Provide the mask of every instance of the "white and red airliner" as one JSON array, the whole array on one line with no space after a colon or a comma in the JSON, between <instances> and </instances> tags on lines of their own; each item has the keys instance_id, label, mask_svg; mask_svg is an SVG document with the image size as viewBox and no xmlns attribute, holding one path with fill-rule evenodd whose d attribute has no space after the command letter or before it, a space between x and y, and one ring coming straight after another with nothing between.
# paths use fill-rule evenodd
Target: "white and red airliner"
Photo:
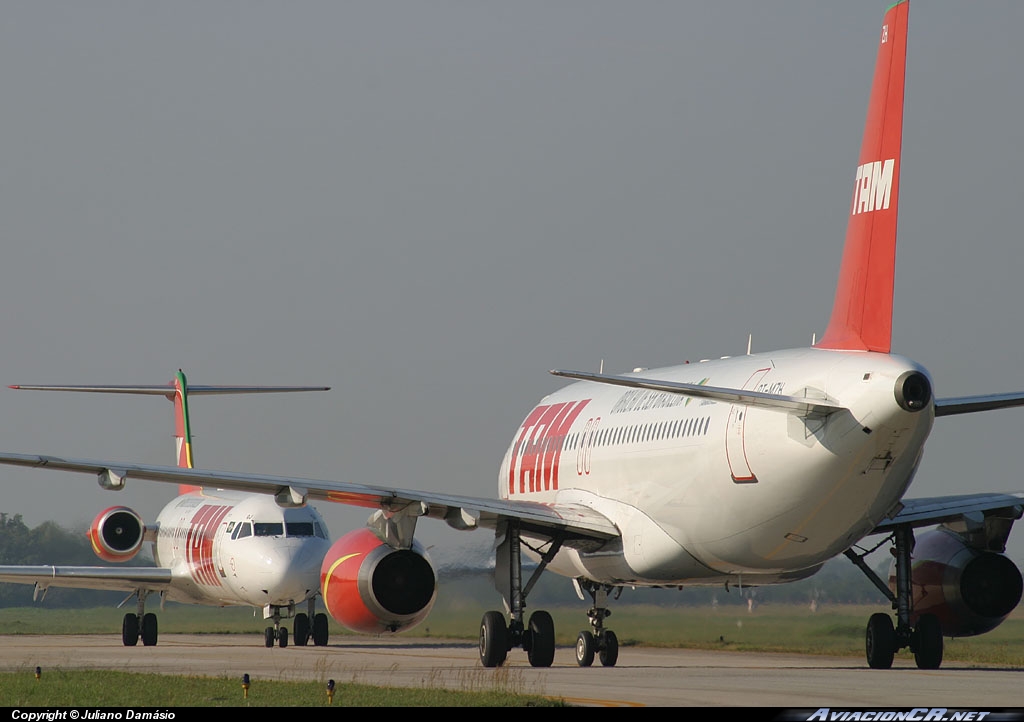
<instances>
[{"instance_id":1,"label":"white and red airliner","mask_svg":"<svg viewBox=\"0 0 1024 722\"><path fill-rule=\"evenodd\" d=\"M151 542L156 567L0 566L0 581L35 584L37 599L45 595L50 586L127 591L136 598L136 611L124 614L121 637L125 646L156 645L158 638L157 614L144 611L148 595L158 593L162 607L165 600L213 606L249 606L261 609L274 626L265 627L265 646L288 645L288 628L281 626L281 618L294 618L294 643L304 646L310 639L317 645L328 644L328 621L325 613L315 613L315 600L320 593L319 574L321 562L330 545L326 523L312 506L280 505L266 495L208 489L182 484L178 495L164 507L153 524L147 525L137 512L125 506L108 507L97 515L87 531L94 553L106 562L126 562L136 557L147 541ZM325 390L329 387L261 386L190 386L180 369L170 384L159 386L142 385L94 386L12 386L21 389L160 395L174 401L176 454L180 468L193 468L188 395L291 392ZM115 477L110 475L106 488L117 488Z\"/></svg>"},{"instance_id":2,"label":"white and red airliner","mask_svg":"<svg viewBox=\"0 0 1024 722\"><path fill-rule=\"evenodd\" d=\"M0 454L1 463L98 474L103 486L120 487L128 478L191 484L271 495L287 506L320 499L375 509L367 526L336 541L321 569L322 592L328 611L343 624L366 631L403 630L423 619L434 599L435 573L413 536L420 517L440 518L456 529L486 528L495 532L496 582L507 611L486 611L480 625L480 658L485 667L501 665L513 647L523 647L534 667L552 665L556 643L551 615L541 609L526 617L526 601L538 574L547 569L572 578L580 595L591 595L590 628L579 633L575 655L580 666L617 664L618 638L605 625L609 597L630 586L771 585L808 577L841 553L864 571L891 602L895 614L873 614L866 629L867 662L873 668L890 668L896 651L909 646L922 669L941 665L944 638L980 634L997 627L1020 601L1023 577L1003 552L1012 524L1024 514L1024 494L978 494L925 499L905 499L935 418L1024 404L1024 393L937 399L925 367L890 352L909 0L898 0L886 11L877 40L877 58L862 145L854 177L845 245L831 317L821 340L812 346L615 375L553 371L577 382L544 398L523 420L500 465L496 500L342 482L19 454ZM866 563L862 541L873 534L892 545L895 562L890 580L879 579ZM523 551L541 561L530 579L523 579Z\"/></svg>"}]
</instances>

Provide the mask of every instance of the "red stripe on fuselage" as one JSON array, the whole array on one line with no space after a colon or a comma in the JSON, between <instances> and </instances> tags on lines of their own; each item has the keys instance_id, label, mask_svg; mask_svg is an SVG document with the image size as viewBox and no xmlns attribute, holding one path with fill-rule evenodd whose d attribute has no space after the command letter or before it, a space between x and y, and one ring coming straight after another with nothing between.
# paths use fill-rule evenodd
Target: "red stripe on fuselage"
<instances>
[{"instance_id":1,"label":"red stripe on fuselage","mask_svg":"<svg viewBox=\"0 0 1024 722\"><path fill-rule=\"evenodd\" d=\"M558 490L558 473L560 458L565 439L573 423L591 399L536 407L524 421L511 453L509 472L509 494L554 490ZM516 482L518 476L518 493Z\"/></svg>"},{"instance_id":2,"label":"red stripe on fuselage","mask_svg":"<svg viewBox=\"0 0 1024 722\"><path fill-rule=\"evenodd\" d=\"M191 576L196 583L211 586L222 586L215 573L213 554L214 536L220 523L232 507L221 505L203 505L194 514L190 523L186 539L186 558Z\"/></svg>"}]
</instances>

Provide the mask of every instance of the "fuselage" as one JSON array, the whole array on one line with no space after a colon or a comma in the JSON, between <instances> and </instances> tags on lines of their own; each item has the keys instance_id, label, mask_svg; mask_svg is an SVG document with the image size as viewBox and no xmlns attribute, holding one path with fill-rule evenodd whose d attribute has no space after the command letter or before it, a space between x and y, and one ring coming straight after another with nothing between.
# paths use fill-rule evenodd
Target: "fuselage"
<instances>
[{"instance_id":1,"label":"fuselage","mask_svg":"<svg viewBox=\"0 0 1024 722\"><path fill-rule=\"evenodd\" d=\"M903 357L869 352L842 352L810 348L743 356L636 372L635 376L831 401L845 408L827 415L812 415L589 382L576 383L547 396L526 418L507 451L498 476L501 498L586 504L605 515L620 528L621 538L594 553L564 548L549 567L555 572L605 583L668 585L699 582L767 583L787 581L814 573L824 562L853 545L896 508L913 477L934 418L933 403L912 411L900 403L898 386L911 376L927 381L927 371Z\"/></svg>"},{"instance_id":2,"label":"fuselage","mask_svg":"<svg viewBox=\"0 0 1024 722\"><path fill-rule=\"evenodd\" d=\"M321 562L330 545L326 524L313 507L281 508L270 496L208 490L181 495L170 502L158 516L153 556L157 564L171 569L174 583L166 598L176 601L227 606L234 605L287 605L301 602L318 593Z\"/></svg>"}]
</instances>

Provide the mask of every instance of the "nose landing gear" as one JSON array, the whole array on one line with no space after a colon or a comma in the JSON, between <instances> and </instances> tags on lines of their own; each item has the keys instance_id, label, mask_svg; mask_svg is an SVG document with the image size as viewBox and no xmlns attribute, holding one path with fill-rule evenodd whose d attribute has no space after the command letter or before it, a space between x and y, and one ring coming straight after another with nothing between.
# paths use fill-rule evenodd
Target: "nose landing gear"
<instances>
[{"instance_id":1,"label":"nose landing gear","mask_svg":"<svg viewBox=\"0 0 1024 722\"><path fill-rule=\"evenodd\" d=\"M618 658L618 641L614 632L604 629L603 621L612 614L606 606L608 593L614 588L608 585L601 585L585 580L577 582L579 588L589 593L593 601L593 605L587 613L593 631L581 631L577 639L576 650L576 660L579 667L588 667L593 664L595 656L599 658L602 665L608 667L615 666ZM621 588L617 589L621 594Z\"/></svg>"},{"instance_id":2,"label":"nose landing gear","mask_svg":"<svg viewBox=\"0 0 1024 722\"><path fill-rule=\"evenodd\" d=\"M264 619L273 619L273 626L269 626L265 628L265 647L270 648L275 646L276 641L281 648L287 648L289 637L288 628L281 626L282 614L282 610L288 613L284 616L294 616L294 604L286 606L274 605L268 605L264 607Z\"/></svg>"}]
</instances>

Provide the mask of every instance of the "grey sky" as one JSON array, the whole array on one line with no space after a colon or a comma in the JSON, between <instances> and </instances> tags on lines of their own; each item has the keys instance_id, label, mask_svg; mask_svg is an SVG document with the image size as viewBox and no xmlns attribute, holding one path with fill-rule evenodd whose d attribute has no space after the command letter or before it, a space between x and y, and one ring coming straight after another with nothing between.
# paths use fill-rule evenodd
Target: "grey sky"
<instances>
[{"instance_id":1,"label":"grey sky","mask_svg":"<svg viewBox=\"0 0 1024 722\"><path fill-rule=\"evenodd\" d=\"M580 2L8 2L0 28L0 211L4 255L0 270L4 383L163 383L180 366L194 383L323 383L335 387L324 395L194 400L195 452L199 466L339 479L492 496L502 451L532 404L563 383L546 374L553 367L618 370L742 353L751 332L755 350L807 345L828 321L882 15L890 1ZM1024 3L917 0L911 12L893 349L929 367L940 397L1024 389L1020 222ZM150 399L4 391L0 422L4 449L172 464L171 405ZM1024 409L938 420L911 495L1024 489L1019 469ZM6 469L2 510L39 522L85 523L105 506L127 502L151 520L174 490L138 482L121 495L101 494L93 478ZM440 557L455 545L489 546L487 533L458 534L425 520L419 531ZM363 522L366 512L320 506L336 535ZM1011 552L1024 562L1024 529L1015 530Z\"/></svg>"}]
</instances>

